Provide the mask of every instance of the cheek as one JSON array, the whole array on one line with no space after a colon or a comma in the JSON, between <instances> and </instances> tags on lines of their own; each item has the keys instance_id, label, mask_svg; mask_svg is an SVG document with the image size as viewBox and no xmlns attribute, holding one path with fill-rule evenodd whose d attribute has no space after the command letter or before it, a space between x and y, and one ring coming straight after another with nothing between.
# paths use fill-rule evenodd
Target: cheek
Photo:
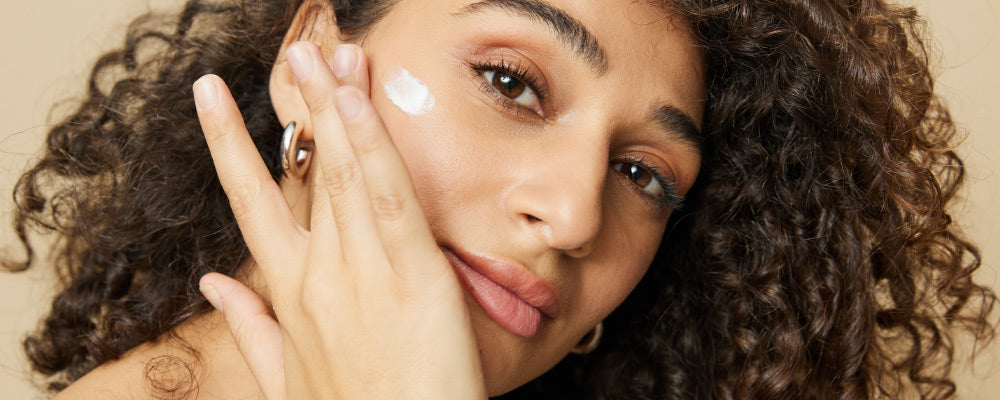
<instances>
[{"instance_id":1,"label":"cheek","mask_svg":"<svg viewBox=\"0 0 1000 400\"><path fill-rule=\"evenodd\" d=\"M411 113L405 110L408 106L418 104L416 96L401 100L393 95L381 82L372 82L372 101L381 116L394 144L405 162L426 215L431 224L444 217L438 210L447 210L447 205L462 200L453 198L464 188L475 184L474 171L480 169L475 152L474 136L462 128L464 120L462 110L453 106L444 90L427 78L428 95L434 97L434 104L423 113ZM415 100L410 104L399 107L397 103ZM423 78L414 71L413 76Z\"/></svg>"},{"instance_id":2,"label":"cheek","mask_svg":"<svg viewBox=\"0 0 1000 400\"><path fill-rule=\"evenodd\" d=\"M398 108L405 113L411 116L422 115L427 113L432 110L436 102L435 98L427 84L411 74L409 71L401 67L396 67L385 80L385 82L382 87L387 98Z\"/></svg>"},{"instance_id":3,"label":"cheek","mask_svg":"<svg viewBox=\"0 0 1000 400\"><path fill-rule=\"evenodd\" d=\"M608 215L616 213L606 211L604 218L605 223L599 241L590 261L592 268L585 268L582 273L580 282L582 309L588 310L588 322L595 323L614 310L634 289L648 269L659 247L665 226L664 222L650 220L632 215ZM604 204L613 204L613 199L610 203L607 199Z\"/></svg>"},{"instance_id":4,"label":"cheek","mask_svg":"<svg viewBox=\"0 0 1000 400\"><path fill-rule=\"evenodd\" d=\"M581 298L593 300L595 304L589 304L587 308L595 310L597 314L607 315L622 302L634 288L647 270L653 255L646 256L637 251L630 253L618 253L605 258L602 263L602 268L593 268L591 273L584 275L581 289L586 294Z\"/></svg>"}]
</instances>

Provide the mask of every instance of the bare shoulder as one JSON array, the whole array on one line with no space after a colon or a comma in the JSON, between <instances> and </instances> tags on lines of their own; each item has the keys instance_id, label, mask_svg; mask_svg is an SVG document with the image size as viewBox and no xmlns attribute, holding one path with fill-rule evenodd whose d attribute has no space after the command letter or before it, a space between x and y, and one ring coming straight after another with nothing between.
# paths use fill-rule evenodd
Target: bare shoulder
<instances>
[{"instance_id":1,"label":"bare shoulder","mask_svg":"<svg viewBox=\"0 0 1000 400\"><path fill-rule=\"evenodd\" d=\"M79 379L55 396L52 400L149 400L165 398L211 400L220 399L257 399L262 398L255 380L241 355L233 342L221 316L211 313L187 322L157 342L144 344L130 351L118 360L101 365Z\"/></svg>"},{"instance_id":2,"label":"bare shoulder","mask_svg":"<svg viewBox=\"0 0 1000 400\"><path fill-rule=\"evenodd\" d=\"M147 361L152 355L155 345L143 345L124 355L121 359L101 365L77 380L65 389L57 394L52 400L88 400L92 399L123 400L137 400L152 399L143 384Z\"/></svg>"}]
</instances>

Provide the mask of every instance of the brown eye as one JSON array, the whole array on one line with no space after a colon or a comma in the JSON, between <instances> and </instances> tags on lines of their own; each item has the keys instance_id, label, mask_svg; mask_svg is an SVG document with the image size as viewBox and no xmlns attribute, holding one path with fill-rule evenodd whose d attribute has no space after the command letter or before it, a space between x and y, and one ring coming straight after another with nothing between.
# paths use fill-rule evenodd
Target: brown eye
<instances>
[{"instance_id":1,"label":"brown eye","mask_svg":"<svg viewBox=\"0 0 1000 400\"><path fill-rule=\"evenodd\" d=\"M526 83L524 79L518 77L510 73L494 70L481 70L481 75L497 93L521 105L534 111L542 116L541 104L533 88Z\"/></svg>"},{"instance_id":2,"label":"brown eye","mask_svg":"<svg viewBox=\"0 0 1000 400\"><path fill-rule=\"evenodd\" d=\"M657 197L661 197L665 194L663 188L658 179L654 177L653 173L646 168L638 164L626 162L613 163L611 168L620 173L633 182L643 190Z\"/></svg>"},{"instance_id":3,"label":"brown eye","mask_svg":"<svg viewBox=\"0 0 1000 400\"><path fill-rule=\"evenodd\" d=\"M502 94L512 99L517 98L527 87L524 82L509 74L505 73L495 73L490 83Z\"/></svg>"}]
</instances>

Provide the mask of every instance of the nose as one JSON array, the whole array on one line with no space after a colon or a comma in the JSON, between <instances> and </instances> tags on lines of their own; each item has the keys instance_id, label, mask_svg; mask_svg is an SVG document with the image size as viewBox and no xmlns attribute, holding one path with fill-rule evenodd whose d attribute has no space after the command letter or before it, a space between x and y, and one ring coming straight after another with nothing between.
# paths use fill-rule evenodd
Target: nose
<instances>
[{"instance_id":1,"label":"nose","mask_svg":"<svg viewBox=\"0 0 1000 400\"><path fill-rule=\"evenodd\" d=\"M578 144L573 152L564 147L552 152L546 152L533 160L521 160L517 169L521 171L520 180L513 184L506 198L506 211L520 227L550 248L558 250L572 257L584 257L593 250L593 242L602 227L602 195L608 171L606 150L599 145L593 145L588 149Z\"/></svg>"}]
</instances>

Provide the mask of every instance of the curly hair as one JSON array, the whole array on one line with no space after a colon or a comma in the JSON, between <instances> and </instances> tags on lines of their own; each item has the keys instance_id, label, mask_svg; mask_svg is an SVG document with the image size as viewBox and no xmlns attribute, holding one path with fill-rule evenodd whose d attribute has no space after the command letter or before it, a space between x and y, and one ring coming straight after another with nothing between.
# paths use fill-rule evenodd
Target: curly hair
<instances>
[{"instance_id":1,"label":"curly hair","mask_svg":"<svg viewBox=\"0 0 1000 400\"><path fill-rule=\"evenodd\" d=\"M957 130L934 92L920 18L912 8L896 7L879 0L674 0L657 2L683 15L706 57L708 93L702 171L685 210L674 212L654 264L629 298L605 322L605 341L593 354L568 357L548 373L501 398L592 399L793 399L898 397L908 393L927 399L952 398L956 388L950 377L955 335L965 331L981 343L992 340L995 293L971 280L980 263L979 251L958 233L945 209L965 176L961 159L952 151ZM251 134L274 178L278 179L278 125L267 91L270 71L282 39L301 0L239 0L230 3L190 0L177 17L147 16L132 22L123 49L104 54L92 71L87 97L74 114L50 131L44 157L23 175L15 189L15 228L29 256L12 270L38 264L26 231L32 227L59 233L55 263L64 284L40 330L24 342L35 370L50 377L50 390L59 390L92 369L142 343L158 339L189 318L211 308L197 291L197 280L211 270L231 275L249 255L218 181L195 113L190 84L203 74L216 73L229 84ZM348 39L361 38L395 1L332 1L342 33Z\"/></svg>"}]
</instances>

